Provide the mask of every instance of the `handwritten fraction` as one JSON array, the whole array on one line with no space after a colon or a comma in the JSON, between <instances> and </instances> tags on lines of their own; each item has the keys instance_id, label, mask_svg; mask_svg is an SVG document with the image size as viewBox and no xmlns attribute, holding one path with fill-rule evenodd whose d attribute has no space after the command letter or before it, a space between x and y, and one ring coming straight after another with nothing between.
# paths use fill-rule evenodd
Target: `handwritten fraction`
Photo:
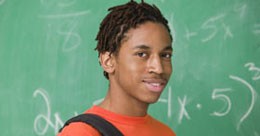
<instances>
[{"instance_id":1,"label":"handwritten fraction","mask_svg":"<svg viewBox=\"0 0 260 136\"><path fill-rule=\"evenodd\" d=\"M39 15L38 17L42 19L49 20L58 20L63 23L60 24L50 23L47 24L48 29L46 35L46 45L53 45L50 43L48 43L52 40L59 39L59 37L63 37L62 50L64 52L68 52L73 51L78 48L81 44L82 43L82 39L80 35L77 31L78 24L81 16L85 16L89 14L91 12L88 10L84 10L82 11L78 11L63 13L52 13ZM53 3L57 6L55 7L61 10L61 11L65 8L67 8L74 5L76 2L75 0L73 1L55 1L41 0L41 4L47 9L52 7Z\"/></svg>"}]
</instances>

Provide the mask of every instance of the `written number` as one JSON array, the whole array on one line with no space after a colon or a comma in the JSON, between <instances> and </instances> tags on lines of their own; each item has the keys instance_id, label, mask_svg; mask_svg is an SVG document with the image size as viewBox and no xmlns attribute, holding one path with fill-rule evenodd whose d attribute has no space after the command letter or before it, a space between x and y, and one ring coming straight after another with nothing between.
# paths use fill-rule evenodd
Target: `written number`
<instances>
[{"instance_id":1,"label":"written number","mask_svg":"<svg viewBox=\"0 0 260 136\"><path fill-rule=\"evenodd\" d=\"M217 116L224 116L229 113L229 112L231 108L231 101L229 97L226 95L222 93L230 91L232 90L229 88L225 88L223 89L214 89L212 95L212 99L215 100L220 100L224 102L226 106L223 107L222 110L213 112L212 115Z\"/></svg>"},{"instance_id":2,"label":"written number","mask_svg":"<svg viewBox=\"0 0 260 136\"><path fill-rule=\"evenodd\" d=\"M63 123L61 119L60 118L59 114L57 113L54 114L55 120L55 122L52 122L51 117L51 107L49 99L47 93L44 89L40 88L34 92L33 97L41 96L43 98L44 102L45 105L47 109L46 113L42 113L36 116L35 120L34 121L34 131L35 131L37 135L45 135L47 132L49 127L55 128L54 129L56 134L61 126L63 126Z\"/></svg>"}]
</instances>

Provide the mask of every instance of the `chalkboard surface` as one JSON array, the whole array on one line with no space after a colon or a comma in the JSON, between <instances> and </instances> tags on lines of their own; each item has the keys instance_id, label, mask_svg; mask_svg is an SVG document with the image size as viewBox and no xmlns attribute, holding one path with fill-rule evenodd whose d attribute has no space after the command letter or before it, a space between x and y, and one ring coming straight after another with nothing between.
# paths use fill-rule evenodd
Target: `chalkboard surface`
<instances>
[{"instance_id":1,"label":"chalkboard surface","mask_svg":"<svg viewBox=\"0 0 260 136\"><path fill-rule=\"evenodd\" d=\"M102 74L102 70L97 61L97 54L94 50L96 43L95 38L101 20L107 13L109 7L127 2L127 0L0 0L0 124L1 136L53 136L67 119L84 111L100 101L104 96L108 87L108 83ZM260 136L260 101L259 97L260 87L260 0L214 0L147 0L148 3L152 3L158 6L169 21L175 41L173 61L174 72L168 85L159 102L150 107L149 113L170 126L178 136Z\"/></svg>"}]
</instances>

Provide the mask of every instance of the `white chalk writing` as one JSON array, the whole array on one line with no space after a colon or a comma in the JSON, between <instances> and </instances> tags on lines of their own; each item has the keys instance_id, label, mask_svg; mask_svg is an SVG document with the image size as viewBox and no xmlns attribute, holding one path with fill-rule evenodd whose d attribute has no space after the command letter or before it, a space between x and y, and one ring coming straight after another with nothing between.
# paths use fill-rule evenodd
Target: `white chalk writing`
<instances>
[{"instance_id":1,"label":"white chalk writing","mask_svg":"<svg viewBox=\"0 0 260 136\"><path fill-rule=\"evenodd\" d=\"M69 18L74 17L86 15L90 13L90 11L89 10L83 11L82 11L70 13L57 14L43 15L39 15L40 18L53 19L54 19Z\"/></svg>"},{"instance_id":2,"label":"white chalk writing","mask_svg":"<svg viewBox=\"0 0 260 136\"><path fill-rule=\"evenodd\" d=\"M251 95L251 102L249 108L246 112L241 118L239 121L239 122L237 126L237 130L239 130L241 125L246 118L248 117L252 110L254 106L256 100L256 96L257 94L255 90L248 82L241 78L236 76L230 75L229 77L234 80L239 82L248 87L249 90Z\"/></svg>"},{"instance_id":3,"label":"white chalk writing","mask_svg":"<svg viewBox=\"0 0 260 136\"><path fill-rule=\"evenodd\" d=\"M196 32L192 32L187 28L185 29L186 35L185 36L187 40L190 40L190 38L195 36L199 34Z\"/></svg>"},{"instance_id":4,"label":"white chalk writing","mask_svg":"<svg viewBox=\"0 0 260 136\"><path fill-rule=\"evenodd\" d=\"M172 114L172 108L171 110L172 105L171 107L172 99L172 91L171 86L169 86L168 91L168 95L167 99L160 98L158 101L159 102L168 104L167 105L167 114L168 118L171 118Z\"/></svg>"},{"instance_id":5,"label":"white chalk writing","mask_svg":"<svg viewBox=\"0 0 260 136\"><path fill-rule=\"evenodd\" d=\"M54 134L56 134L63 124L64 124L60 117L59 113L57 112L54 113L54 123L51 119L51 104L49 100L48 94L44 89L40 88L37 88L33 94L33 97L37 98L36 97L38 96L43 98L46 108L46 113L41 113L38 115L36 117L34 121L34 130L37 135L42 135L46 134L49 128L50 127L54 129ZM77 115L76 111L75 114L76 115Z\"/></svg>"},{"instance_id":6,"label":"white chalk writing","mask_svg":"<svg viewBox=\"0 0 260 136\"><path fill-rule=\"evenodd\" d=\"M233 38L233 35L231 31L229 26L228 26L224 23L222 23L222 25L224 29L225 33L224 36L224 40L226 40L228 38Z\"/></svg>"},{"instance_id":7,"label":"white chalk writing","mask_svg":"<svg viewBox=\"0 0 260 136\"><path fill-rule=\"evenodd\" d=\"M254 24L253 28L253 32L255 35L259 35L260 33L260 24Z\"/></svg>"},{"instance_id":8,"label":"white chalk writing","mask_svg":"<svg viewBox=\"0 0 260 136\"><path fill-rule=\"evenodd\" d=\"M2 4L6 1L4 0L0 0L0 5L4 5Z\"/></svg>"},{"instance_id":9,"label":"white chalk writing","mask_svg":"<svg viewBox=\"0 0 260 136\"><path fill-rule=\"evenodd\" d=\"M75 27L78 25L74 22L70 22L67 24L71 26L68 31L64 31L60 30L59 29L58 34L63 35L64 35L65 39L63 45L62 44L62 49L64 52L68 52L73 50L77 48L81 43L81 38L79 34L74 32L75 31Z\"/></svg>"},{"instance_id":10,"label":"white chalk writing","mask_svg":"<svg viewBox=\"0 0 260 136\"><path fill-rule=\"evenodd\" d=\"M245 64L245 67L248 67L248 70L254 73L254 76L251 78L254 80L259 80L260 78L260 68L255 66L255 64L251 62L249 62Z\"/></svg>"},{"instance_id":11,"label":"white chalk writing","mask_svg":"<svg viewBox=\"0 0 260 136\"><path fill-rule=\"evenodd\" d=\"M225 14L221 14L210 18L203 23L201 27L202 29L209 30L210 32L210 34L206 37L201 40L203 42L208 42L210 40L217 34L218 30L216 25L216 21L217 21L225 17Z\"/></svg>"},{"instance_id":12,"label":"white chalk writing","mask_svg":"<svg viewBox=\"0 0 260 136\"><path fill-rule=\"evenodd\" d=\"M246 13L247 9L247 5L245 4L237 4L236 6L235 4L234 11L235 11L239 13L240 18L244 17Z\"/></svg>"},{"instance_id":13,"label":"white chalk writing","mask_svg":"<svg viewBox=\"0 0 260 136\"><path fill-rule=\"evenodd\" d=\"M59 39L59 37L56 37L57 34L63 37L64 39L62 45L62 51L65 52L70 52L77 49L81 44L82 43L82 39L80 35L76 30L77 30L79 17L82 16L86 15L90 13L90 10L84 10L82 11L77 11L66 13L53 13L41 15L39 15L39 18L50 20L64 20L62 24L58 24L61 26L59 27L57 27L55 26L56 29L52 30L52 28L53 29L51 24L48 24L48 28L51 29L51 30L49 30L48 29L46 45L54 45L50 43L47 42L49 42L51 38L55 40ZM61 9L66 7L70 8L69 7L75 4L76 0L68 1L55 1L41 0L41 4L45 6L47 6L47 8L55 6ZM67 19L70 18L72 19Z\"/></svg>"},{"instance_id":14,"label":"white chalk writing","mask_svg":"<svg viewBox=\"0 0 260 136\"><path fill-rule=\"evenodd\" d=\"M226 95L224 93L232 90L229 88L225 88L223 89L214 89L212 95L212 99L215 100L220 100L224 102L226 106L222 107L224 108L218 112L216 112L216 111L212 113L212 115L217 116L224 116L229 113L229 112L231 108L231 104L232 106L230 98Z\"/></svg>"},{"instance_id":15,"label":"white chalk writing","mask_svg":"<svg viewBox=\"0 0 260 136\"><path fill-rule=\"evenodd\" d=\"M178 97L178 101L180 105L180 111L178 121L179 125L182 121L184 116L189 120L190 118L191 120L191 118L188 113L185 107L186 106L187 96L184 96L183 100L180 100L182 99Z\"/></svg>"}]
</instances>

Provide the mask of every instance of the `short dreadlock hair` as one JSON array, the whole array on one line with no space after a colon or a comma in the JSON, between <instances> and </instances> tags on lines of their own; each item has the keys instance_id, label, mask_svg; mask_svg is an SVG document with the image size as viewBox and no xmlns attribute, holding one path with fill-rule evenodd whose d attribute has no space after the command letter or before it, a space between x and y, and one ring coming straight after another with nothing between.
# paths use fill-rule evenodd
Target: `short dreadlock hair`
<instances>
[{"instance_id":1,"label":"short dreadlock hair","mask_svg":"<svg viewBox=\"0 0 260 136\"><path fill-rule=\"evenodd\" d=\"M133 0L131 0L131 1L125 4L109 8L108 11L110 12L103 20L100 25L99 31L96 38L97 42L97 47L94 49L98 51L99 55L106 52L117 55L118 52L120 48L122 40L125 38L125 34L128 30L132 28L136 28L137 26L146 22L149 21L162 24L165 26L169 33L171 38L172 40L172 38L168 24L168 22L157 7L154 5L150 5L146 3L142 0L142 2L138 4L138 3ZM108 73L104 71L104 75L108 80Z\"/></svg>"}]
</instances>

